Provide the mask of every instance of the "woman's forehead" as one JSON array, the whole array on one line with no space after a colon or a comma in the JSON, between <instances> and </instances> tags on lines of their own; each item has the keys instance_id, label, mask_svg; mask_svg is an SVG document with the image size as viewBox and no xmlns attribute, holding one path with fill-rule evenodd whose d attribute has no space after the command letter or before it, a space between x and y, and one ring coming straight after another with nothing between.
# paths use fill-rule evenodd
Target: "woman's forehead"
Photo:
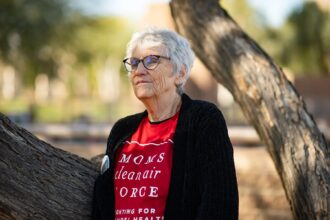
<instances>
[{"instance_id":1,"label":"woman's forehead","mask_svg":"<svg viewBox=\"0 0 330 220\"><path fill-rule=\"evenodd\" d=\"M144 44L138 44L134 49L132 52L132 56L135 57L143 57L149 55L166 55L166 50L165 46L164 46L160 44L156 45Z\"/></svg>"}]
</instances>

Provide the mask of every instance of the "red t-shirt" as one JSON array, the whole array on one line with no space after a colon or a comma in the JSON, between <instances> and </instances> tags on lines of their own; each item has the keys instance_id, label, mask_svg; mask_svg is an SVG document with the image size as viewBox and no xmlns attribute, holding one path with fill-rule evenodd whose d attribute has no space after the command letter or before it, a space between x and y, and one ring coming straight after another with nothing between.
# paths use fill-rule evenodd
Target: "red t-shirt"
<instances>
[{"instance_id":1,"label":"red t-shirt","mask_svg":"<svg viewBox=\"0 0 330 220\"><path fill-rule=\"evenodd\" d=\"M169 187L172 163L173 142L173 138L179 114L178 113L171 118L159 123L150 123L147 116L142 120L137 130L124 144L122 148L117 150L116 157L116 163L114 173L115 201L115 220L159 220L163 219L166 201L168 193Z\"/></svg>"}]
</instances>

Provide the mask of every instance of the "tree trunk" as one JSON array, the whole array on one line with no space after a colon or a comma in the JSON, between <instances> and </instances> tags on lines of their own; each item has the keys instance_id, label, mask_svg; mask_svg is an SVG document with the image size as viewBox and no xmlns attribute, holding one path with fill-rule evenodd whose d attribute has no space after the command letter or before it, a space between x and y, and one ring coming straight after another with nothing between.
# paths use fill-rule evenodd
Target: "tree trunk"
<instances>
[{"instance_id":1,"label":"tree trunk","mask_svg":"<svg viewBox=\"0 0 330 220\"><path fill-rule=\"evenodd\" d=\"M89 219L91 211L91 203L94 181L98 173L96 166L91 162L87 160L53 147L37 138L27 131L17 126L6 117L0 113L0 168L1 172L0 183L0 219Z\"/></svg>"},{"instance_id":2,"label":"tree trunk","mask_svg":"<svg viewBox=\"0 0 330 220\"><path fill-rule=\"evenodd\" d=\"M222 83L233 95L236 101L241 107L246 117L255 128L259 135L266 145L278 171L295 219L330 219L330 168L330 153L324 137L308 112L302 99L293 86L286 78L283 72L259 46L248 36L241 29L220 6L217 0L206 0L202 1L190 0L174 0L170 3L172 15L178 31L189 39L196 54L210 71L218 82Z\"/></svg>"}]
</instances>

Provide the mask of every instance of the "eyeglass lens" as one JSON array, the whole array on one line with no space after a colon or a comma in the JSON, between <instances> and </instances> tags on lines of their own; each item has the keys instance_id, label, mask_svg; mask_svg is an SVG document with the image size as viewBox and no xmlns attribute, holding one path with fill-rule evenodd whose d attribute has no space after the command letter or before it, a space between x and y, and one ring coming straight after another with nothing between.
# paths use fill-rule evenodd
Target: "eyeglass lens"
<instances>
[{"instance_id":1,"label":"eyeglass lens","mask_svg":"<svg viewBox=\"0 0 330 220\"><path fill-rule=\"evenodd\" d=\"M149 70L155 69L157 65L158 65L160 57L158 56L152 55L148 55L150 56L147 56L141 60L138 59L133 57L124 62L125 64L126 69L129 71L136 70L140 62L142 62L145 68Z\"/></svg>"}]
</instances>

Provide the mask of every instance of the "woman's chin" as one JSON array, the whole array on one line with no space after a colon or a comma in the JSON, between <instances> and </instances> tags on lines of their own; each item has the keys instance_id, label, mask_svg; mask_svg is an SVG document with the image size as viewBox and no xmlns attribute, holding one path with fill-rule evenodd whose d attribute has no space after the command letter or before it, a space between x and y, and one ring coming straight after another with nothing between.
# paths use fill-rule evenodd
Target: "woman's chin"
<instances>
[{"instance_id":1,"label":"woman's chin","mask_svg":"<svg viewBox=\"0 0 330 220\"><path fill-rule=\"evenodd\" d=\"M151 98L153 96L152 92L146 91L137 90L136 92L135 90L135 96L140 100Z\"/></svg>"}]
</instances>

